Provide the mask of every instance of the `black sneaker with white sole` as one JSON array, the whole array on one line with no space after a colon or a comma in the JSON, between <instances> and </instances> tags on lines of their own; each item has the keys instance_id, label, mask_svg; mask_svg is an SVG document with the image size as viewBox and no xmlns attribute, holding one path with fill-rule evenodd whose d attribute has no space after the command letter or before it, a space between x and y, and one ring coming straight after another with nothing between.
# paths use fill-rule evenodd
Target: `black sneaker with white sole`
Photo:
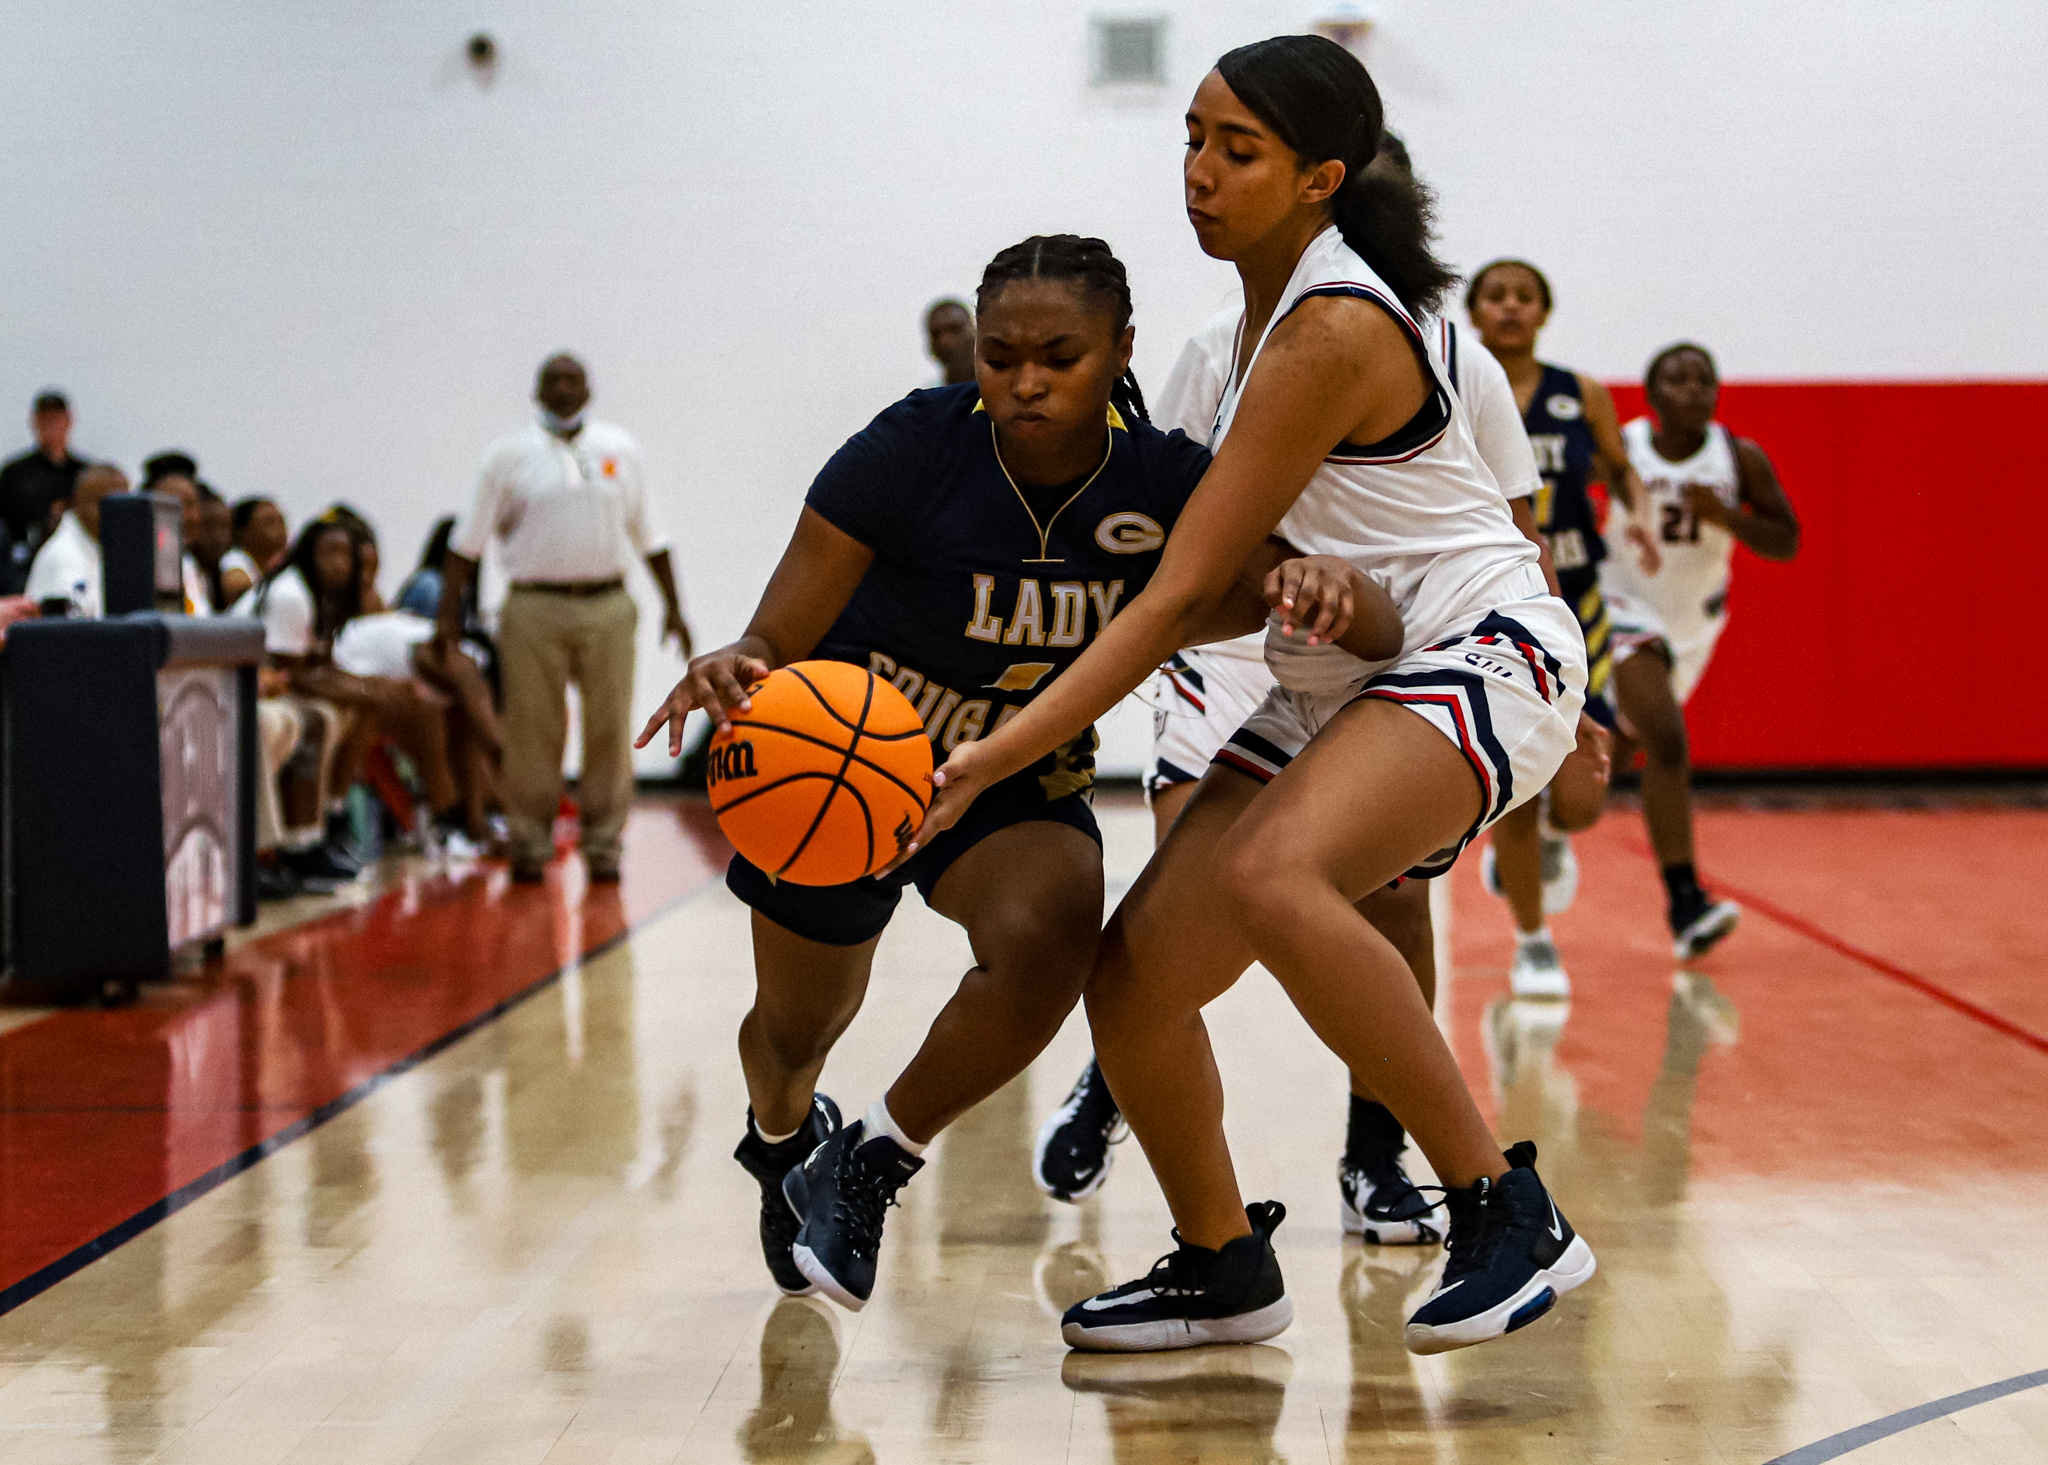
<instances>
[{"instance_id":1,"label":"black sneaker with white sole","mask_svg":"<svg viewBox=\"0 0 2048 1465\"><path fill-rule=\"evenodd\" d=\"M784 1195L803 1221L791 1248L797 1268L819 1291L850 1310L860 1312L872 1294L886 1211L899 1190L925 1164L888 1137L866 1138L863 1121L854 1121L828 1138L801 1165L789 1171L783 1182Z\"/></svg>"},{"instance_id":2,"label":"black sneaker with white sole","mask_svg":"<svg viewBox=\"0 0 2048 1465\"><path fill-rule=\"evenodd\" d=\"M1698 903L1682 908L1675 906L1669 911L1669 920L1674 938L1674 957L1682 962L1705 954L1735 929L1742 915L1741 907L1735 902L1726 900L1713 901L1702 895Z\"/></svg>"},{"instance_id":3,"label":"black sneaker with white sole","mask_svg":"<svg viewBox=\"0 0 2048 1465\"><path fill-rule=\"evenodd\" d=\"M766 1263L778 1287L788 1295L810 1295L817 1288L797 1267L790 1250L802 1221L784 1194L783 1179L841 1126L841 1115L833 1099L814 1093L811 1110L795 1136L773 1145L760 1138L749 1109L746 1134L733 1156L757 1181L761 1191L759 1234Z\"/></svg>"},{"instance_id":4,"label":"black sneaker with white sole","mask_svg":"<svg viewBox=\"0 0 2048 1465\"><path fill-rule=\"evenodd\" d=\"M1487 1341L1526 1326L1551 1310L1559 1296L1589 1280L1597 1267L1592 1251L1558 1211L1534 1169L1536 1146L1522 1141L1505 1152L1512 1168L1497 1182L1482 1179L1471 1187L1444 1192L1450 1218L1446 1265L1439 1286L1408 1321L1404 1339L1410 1352L1431 1355Z\"/></svg>"},{"instance_id":5,"label":"black sneaker with white sole","mask_svg":"<svg viewBox=\"0 0 2048 1465\"><path fill-rule=\"evenodd\" d=\"M1111 1148L1129 1133L1096 1061L1092 1059L1062 1105L1048 1117L1038 1133L1033 1160L1033 1179L1045 1195L1066 1202L1076 1202L1094 1193L1106 1179L1113 1160Z\"/></svg>"},{"instance_id":6,"label":"black sneaker with white sole","mask_svg":"<svg viewBox=\"0 0 2048 1465\"><path fill-rule=\"evenodd\" d=\"M1245 1208L1253 1233L1213 1250L1182 1244L1161 1258L1147 1275L1077 1304L1063 1315L1062 1337L1072 1347L1089 1351L1132 1352L1178 1349L1217 1343L1254 1343L1276 1336L1292 1322L1293 1311L1272 1244L1272 1235L1286 1214L1279 1202L1259 1202Z\"/></svg>"},{"instance_id":7,"label":"black sneaker with white sole","mask_svg":"<svg viewBox=\"0 0 2048 1465\"><path fill-rule=\"evenodd\" d=\"M1443 1241L1443 1220L1435 1214L1439 1207L1427 1201L1402 1168L1399 1150L1348 1157L1339 1163L1340 1221L1344 1233L1361 1236L1366 1242L1383 1245L1428 1245Z\"/></svg>"}]
</instances>

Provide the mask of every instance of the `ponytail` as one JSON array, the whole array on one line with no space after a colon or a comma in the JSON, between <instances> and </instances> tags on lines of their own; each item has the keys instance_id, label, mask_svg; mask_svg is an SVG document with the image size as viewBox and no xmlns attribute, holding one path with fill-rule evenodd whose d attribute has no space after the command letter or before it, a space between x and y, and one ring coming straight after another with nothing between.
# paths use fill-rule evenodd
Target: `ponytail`
<instances>
[{"instance_id":1,"label":"ponytail","mask_svg":"<svg viewBox=\"0 0 2048 1465\"><path fill-rule=\"evenodd\" d=\"M1250 44L1225 53L1215 68L1236 96L1310 167L1334 159L1344 164L1346 178L1331 202L1331 217L1347 244L1383 279L1412 314L1435 313L1457 278L1433 253L1434 195L1401 167L1371 167L1381 148L1384 114L1380 96L1368 72L1349 51L1324 37L1290 35Z\"/></svg>"}]
</instances>

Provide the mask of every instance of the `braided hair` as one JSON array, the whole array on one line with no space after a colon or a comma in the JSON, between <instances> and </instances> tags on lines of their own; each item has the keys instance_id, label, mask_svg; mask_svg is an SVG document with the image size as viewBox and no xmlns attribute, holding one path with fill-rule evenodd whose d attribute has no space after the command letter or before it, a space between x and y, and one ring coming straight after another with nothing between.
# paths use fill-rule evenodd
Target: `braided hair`
<instances>
[{"instance_id":1,"label":"braided hair","mask_svg":"<svg viewBox=\"0 0 2048 1465\"><path fill-rule=\"evenodd\" d=\"M1101 238L1060 234L1033 236L999 252L988 265L976 293L977 311L985 311L1002 289L1014 281L1036 279L1072 281L1092 295L1109 303L1112 311L1112 336L1120 338L1132 319L1132 300L1125 268ZM1111 390L1111 403L1124 418L1151 421L1135 374L1128 369Z\"/></svg>"}]
</instances>

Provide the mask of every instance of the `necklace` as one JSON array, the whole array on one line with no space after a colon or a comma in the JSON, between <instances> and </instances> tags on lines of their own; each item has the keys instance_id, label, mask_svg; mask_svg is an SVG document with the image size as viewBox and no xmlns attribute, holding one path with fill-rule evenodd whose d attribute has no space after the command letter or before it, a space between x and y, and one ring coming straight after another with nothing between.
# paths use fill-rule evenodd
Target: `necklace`
<instances>
[{"instance_id":1,"label":"necklace","mask_svg":"<svg viewBox=\"0 0 2048 1465\"><path fill-rule=\"evenodd\" d=\"M1114 448L1114 432L1107 432L1108 441L1102 461L1076 491L1055 510L1049 519L1042 524L1003 460L994 422L990 420L992 449L1001 470L1038 534L1040 541L1040 555L1036 558L1026 558L1022 564L1064 564L1064 558L1049 558L1049 534L1059 515L1088 489L1108 464Z\"/></svg>"}]
</instances>

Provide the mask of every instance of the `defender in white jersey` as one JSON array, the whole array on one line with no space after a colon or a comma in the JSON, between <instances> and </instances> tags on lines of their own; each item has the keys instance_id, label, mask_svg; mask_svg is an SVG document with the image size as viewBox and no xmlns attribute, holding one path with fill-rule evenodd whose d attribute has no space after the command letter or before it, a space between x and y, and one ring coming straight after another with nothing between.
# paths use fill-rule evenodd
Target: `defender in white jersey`
<instances>
[{"instance_id":1,"label":"defender in white jersey","mask_svg":"<svg viewBox=\"0 0 2048 1465\"><path fill-rule=\"evenodd\" d=\"M1200 1010L1259 961L1347 1066L1368 1073L1446 1185L1449 1240L1442 1284L1407 1323L1408 1347L1430 1353L1495 1338L1533 1321L1594 1272L1593 1255L1542 1186L1530 1144L1502 1153L1479 1113L1408 966L1354 905L1404 872L1439 873L1476 832L1543 787L1573 747L1585 686L1584 644L1570 610L1546 590L1537 551L1519 532L1418 316L1435 310L1452 278L1431 253L1427 203L1413 180L1369 168L1382 131L1379 95L1356 57L1320 36L1284 36L1231 51L1201 83L1187 117L1186 205L1203 250L1238 267L1246 314L1218 415L1215 459L1166 543L1158 575L1016 720L950 755L916 847L953 822L982 790L1116 703L1172 654L1269 536L1334 558L1374 581L1398 607L1406 636L1398 657L1370 664L1328 647L1329 605L1290 578L1276 598L1265 654L1279 684L1210 770L1104 933L1086 998L1102 1066L1169 1199L1179 1243L1150 1275L1070 1308L1062 1334L1073 1346L1126 1351L1260 1340L1285 1328L1293 1315L1271 1240L1285 1207L1242 1204L1223 1131L1221 1091Z\"/></svg>"},{"instance_id":2,"label":"defender in white jersey","mask_svg":"<svg viewBox=\"0 0 2048 1465\"><path fill-rule=\"evenodd\" d=\"M1148 694L1154 709L1154 742L1144 781L1157 841L1162 840L1206 769L1274 687L1259 635L1178 651L1153 677ZM1442 1227L1400 1162L1407 1138L1397 1118L1374 1098L1369 1079L1353 1073L1344 1153L1338 1168L1341 1228L1376 1244L1431 1244L1442 1240ZM1541 479L1506 373L1493 356L1448 318L1424 322L1449 384L1466 405L1479 451L1513 509L1519 530L1542 550L1532 501ZM1106 1179L1124 1126L1098 1064L1091 1060L1064 1100L1042 1124L1033 1152L1033 1179L1043 1194L1075 1202L1095 1193ZM1156 422L1208 444L1229 376L1244 312L1240 303L1218 312L1187 342L1154 405ZM1400 952L1433 1007L1436 980L1433 933L1426 885L1399 881L1364 898L1358 908ZM1374 166L1413 171L1404 144L1389 132ZM1604 748L1597 746L1598 734L1582 727L1592 740L1593 777L1605 783Z\"/></svg>"},{"instance_id":3,"label":"defender in white jersey","mask_svg":"<svg viewBox=\"0 0 2048 1465\"><path fill-rule=\"evenodd\" d=\"M1796 555L1801 530L1769 459L1754 442L1735 437L1713 418L1718 404L1718 374L1711 355L1703 347L1682 342L1657 354L1645 376L1652 414L1624 425L1623 440L1646 493L1642 525L1657 541L1661 560L1654 574L1618 555L1603 562L1600 574L1613 628L1616 700L1622 738L1616 756L1629 760L1638 745L1646 752L1642 786L1645 822L1667 887L1675 956L1682 961L1701 955L1731 932L1741 914L1735 902L1710 898L1695 872L1688 743L1682 708L1698 684L1726 622L1733 548L1739 541L1765 559L1784 561Z\"/></svg>"}]
</instances>

